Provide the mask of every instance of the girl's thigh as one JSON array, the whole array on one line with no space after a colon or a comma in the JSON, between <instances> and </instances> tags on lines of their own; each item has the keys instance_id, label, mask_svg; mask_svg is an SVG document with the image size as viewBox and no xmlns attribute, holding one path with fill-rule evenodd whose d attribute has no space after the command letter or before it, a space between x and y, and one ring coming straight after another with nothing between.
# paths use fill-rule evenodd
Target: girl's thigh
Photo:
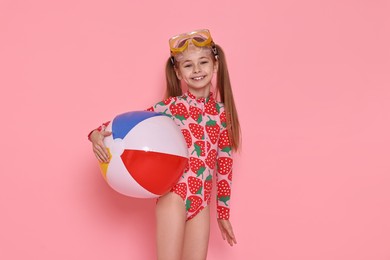
<instances>
[{"instance_id":1,"label":"girl's thigh","mask_svg":"<svg viewBox=\"0 0 390 260\"><path fill-rule=\"evenodd\" d=\"M172 260L181 259L184 237L186 218L186 214L184 202L180 196L170 191L169 193L159 198L156 207L156 212L157 254L159 260Z\"/></svg>"},{"instance_id":2,"label":"girl's thigh","mask_svg":"<svg viewBox=\"0 0 390 260\"><path fill-rule=\"evenodd\" d=\"M208 244L209 244L210 222L210 213L209 206L206 206L203 210L190 220L186 222L185 229L184 241L183 252L183 260L205 260L207 256Z\"/></svg>"}]
</instances>

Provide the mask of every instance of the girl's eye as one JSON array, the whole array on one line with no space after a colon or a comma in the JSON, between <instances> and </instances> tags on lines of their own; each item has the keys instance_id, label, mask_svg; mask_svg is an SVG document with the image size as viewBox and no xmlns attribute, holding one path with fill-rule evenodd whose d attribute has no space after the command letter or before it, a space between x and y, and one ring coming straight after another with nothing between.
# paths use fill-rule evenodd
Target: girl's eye
<instances>
[{"instance_id":1,"label":"girl's eye","mask_svg":"<svg viewBox=\"0 0 390 260\"><path fill-rule=\"evenodd\" d=\"M207 64L209 62L207 61L201 61L201 64Z\"/></svg>"},{"instance_id":2,"label":"girl's eye","mask_svg":"<svg viewBox=\"0 0 390 260\"><path fill-rule=\"evenodd\" d=\"M184 67L187 68L191 67L193 65L189 64L185 64Z\"/></svg>"}]
</instances>

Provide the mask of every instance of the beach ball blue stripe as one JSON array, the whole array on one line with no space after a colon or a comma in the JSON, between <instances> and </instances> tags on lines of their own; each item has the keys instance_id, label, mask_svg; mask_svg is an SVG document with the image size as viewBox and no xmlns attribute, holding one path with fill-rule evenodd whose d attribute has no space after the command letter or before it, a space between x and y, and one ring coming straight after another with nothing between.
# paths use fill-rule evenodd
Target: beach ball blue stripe
<instances>
[{"instance_id":1,"label":"beach ball blue stripe","mask_svg":"<svg viewBox=\"0 0 390 260\"><path fill-rule=\"evenodd\" d=\"M125 113L116 116L113 121L112 126L112 131L113 139L119 138L122 139L126 136L129 131L139 123L146 119L157 116L163 116L163 114L158 113L150 111L133 111Z\"/></svg>"}]
</instances>

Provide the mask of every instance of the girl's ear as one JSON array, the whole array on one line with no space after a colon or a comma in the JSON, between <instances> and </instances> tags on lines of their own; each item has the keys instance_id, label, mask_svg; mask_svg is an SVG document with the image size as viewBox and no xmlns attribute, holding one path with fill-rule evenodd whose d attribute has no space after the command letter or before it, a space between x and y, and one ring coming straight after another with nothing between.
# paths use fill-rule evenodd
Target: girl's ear
<instances>
[{"instance_id":1,"label":"girl's ear","mask_svg":"<svg viewBox=\"0 0 390 260\"><path fill-rule=\"evenodd\" d=\"M217 73L218 71L219 65L219 61L217 58L214 62L214 73Z\"/></svg>"},{"instance_id":2,"label":"girl's ear","mask_svg":"<svg viewBox=\"0 0 390 260\"><path fill-rule=\"evenodd\" d=\"M180 72L179 69L176 68L176 65L174 68L176 75L179 80L182 80L182 77Z\"/></svg>"}]
</instances>

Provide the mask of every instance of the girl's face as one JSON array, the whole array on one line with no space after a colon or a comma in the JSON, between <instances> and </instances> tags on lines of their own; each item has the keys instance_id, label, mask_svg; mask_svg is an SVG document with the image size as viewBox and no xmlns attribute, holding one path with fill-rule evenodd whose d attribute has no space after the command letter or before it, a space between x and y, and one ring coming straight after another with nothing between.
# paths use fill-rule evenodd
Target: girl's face
<instances>
[{"instance_id":1,"label":"girl's face","mask_svg":"<svg viewBox=\"0 0 390 260\"><path fill-rule=\"evenodd\" d=\"M205 97L209 94L211 85L211 81L213 77L214 72L218 71L218 63L211 54L211 50L206 48L201 48L193 46L189 46L187 50L175 57L178 63L177 69L175 69L177 77L181 80L185 81L189 89L195 96L200 97Z\"/></svg>"}]
</instances>

